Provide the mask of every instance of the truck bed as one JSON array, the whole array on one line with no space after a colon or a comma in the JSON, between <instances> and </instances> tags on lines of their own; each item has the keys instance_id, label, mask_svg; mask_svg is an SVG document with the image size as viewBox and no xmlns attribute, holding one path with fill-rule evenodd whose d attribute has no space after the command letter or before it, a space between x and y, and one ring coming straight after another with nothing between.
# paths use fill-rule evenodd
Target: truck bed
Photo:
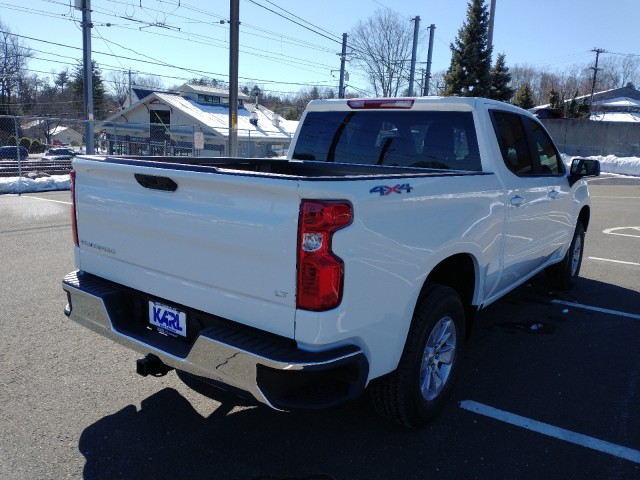
<instances>
[{"instance_id":1,"label":"truck bed","mask_svg":"<svg viewBox=\"0 0 640 480\"><path fill-rule=\"evenodd\" d=\"M303 178L311 180L315 178L321 179L334 178L367 178L378 177L411 176L415 177L439 175L482 175L484 172L392 166L335 163L318 161L302 161L282 159L211 157L195 157L177 156L173 157L127 156L83 156L79 158L89 159L94 161L138 166L212 173L239 174L253 174L271 176L276 175L296 179Z\"/></svg>"}]
</instances>

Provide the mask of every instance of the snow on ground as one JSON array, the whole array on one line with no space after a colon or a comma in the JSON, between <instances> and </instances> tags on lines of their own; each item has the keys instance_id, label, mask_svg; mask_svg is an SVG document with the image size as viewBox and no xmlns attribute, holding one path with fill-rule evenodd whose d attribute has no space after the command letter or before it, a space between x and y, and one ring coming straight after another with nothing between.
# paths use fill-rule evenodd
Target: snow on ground
<instances>
[{"instance_id":1,"label":"snow on ground","mask_svg":"<svg viewBox=\"0 0 640 480\"><path fill-rule=\"evenodd\" d=\"M60 190L68 190L70 181L68 175L54 175L46 177L33 178L17 177L0 177L0 194L12 193L16 194L21 193Z\"/></svg>"},{"instance_id":2,"label":"snow on ground","mask_svg":"<svg viewBox=\"0 0 640 480\"><path fill-rule=\"evenodd\" d=\"M69 190L69 175L53 175L53 176L37 178L14 177L0 178L0 194L14 193L12 194L58 190ZM602 172L629 176L640 176L640 157L618 157L611 155L607 156L599 156L585 157L600 160ZM563 161L569 166L574 156L563 155Z\"/></svg>"}]
</instances>

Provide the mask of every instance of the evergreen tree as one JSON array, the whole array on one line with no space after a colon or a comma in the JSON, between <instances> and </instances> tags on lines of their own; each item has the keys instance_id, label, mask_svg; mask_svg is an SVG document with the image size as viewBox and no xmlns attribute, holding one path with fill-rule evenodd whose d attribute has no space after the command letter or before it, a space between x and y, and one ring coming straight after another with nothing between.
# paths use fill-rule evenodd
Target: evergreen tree
<instances>
[{"instance_id":1,"label":"evergreen tree","mask_svg":"<svg viewBox=\"0 0 640 480\"><path fill-rule=\"evenodd\" d=\"M578 91L576 90L574 94L570 103L568 112L567 117L570 118L579 118L578 109L578 105L577 101Z\"/></svg>"},{"instance_id":2,"label":"evergreen tree","mask_svg":"<svg viewBox=\"0 0 640 480\"><path fill-rule=\"evenodd\" d=\"M92 61L92 83L93 99L94 115L96 119L108 117L109 112L109 103L107 99L105 88L101 72L95 61ZM79 112L84 112L83 103L84 79L84 69L82 64L78 64L75 68L69 85L71 90L75 95L77 103L79 107Z\"/></svg>"},{"instance_id":3,"label":"evergreen tree","mask_svg":"<svg viewBox=\"0 0 640 480\"><path fill-rule=\"evenodd\" d=\"M505 61L506 55L503 53L498 55L496 62L491 71L491 85L489 98L506 102L512 98L514 91L510 86L511 79L511 75Z\"/></svg>"},{"instance_id":4,"label":"evergreen tree","mask_svg":"<svg viewBox=\"0 0 640 480\"><path fill-rule=\"evenodd\" d=\"M578 118L589 118L591 113L591 107L588 102L586 98L585 97L577 108Z\"/></svg>"},{"instance_id":5,"label":"evergreen tree","mask_svg":"<svg viewBox=\"0 0 640 480\"><path fill-rule=\"evenodd\" d=\"M561 108L562 106L560 99L560 95L559 92L554 89L552 89L549 93L549 103L551 108Z\"/></svg>"},{"instance_id":6,"label":"evergreen tree","mask_svg":"<svg viewBox=\"0 0 640 480\"><path fill-rule=\"evenodd\" d=\"M524 109L530 109L535 106L532 90L529 84L525 83L516 92L514 100L514 104Z\"/></svg>"},{"instance_id":7,"label":"evergreen tree","mask_svg":"<svg viewBox=\"0 0 640 480\"><path fill-rule=\"evenodd\" d=\"M471 0L468 6L466 21L458 32L458 36L451 45L452 58L450 66L445 76L445 95L472 96L491 96L491 57L492 49L488 42L489 15L484 0Z\"/></svg>"}]
</instances>

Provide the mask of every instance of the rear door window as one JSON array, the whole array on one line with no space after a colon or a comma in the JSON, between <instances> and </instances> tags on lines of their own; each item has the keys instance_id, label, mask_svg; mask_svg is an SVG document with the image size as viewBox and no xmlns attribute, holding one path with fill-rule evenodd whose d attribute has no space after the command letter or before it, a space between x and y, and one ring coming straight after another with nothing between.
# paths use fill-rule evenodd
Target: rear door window
<instances>
[{"instance_id":1,"label":"rear door window","mask_svg":"<svg viewBox=\"0 0 640 480\"><path fill-rule=\"evenodd\" d=\"M532 159L526 136L526 132L520 115L510 113L501 111L492 111L492 117L495 131L503 160L509 170L518 175L525 175L533 173Z\"/></svg>"},{"instance_id":2,"label":"rear door window","mask_svg":"<svg viewBox=\"0 0 640 480\"><path fill-rule=\"evenodd\" d=\"M565 174L565 170L564 165L559 154L549 136L539 123L529 118L528 120L534 146L535 155L540 174L547 175Z\"/></svg>"},{"instance_id":3,"label":"rear door window","mask_svg":"<svg viewBox=\"0 0 640 480\"><path fill-rule=\"evenodd\" d=\"M491 115L495 132L504 163L515 175L563 175L565 171L564 164L551 139L541 125L536 121L526 116L514 113L494 110Z\"/></svg>"}]
</instances>

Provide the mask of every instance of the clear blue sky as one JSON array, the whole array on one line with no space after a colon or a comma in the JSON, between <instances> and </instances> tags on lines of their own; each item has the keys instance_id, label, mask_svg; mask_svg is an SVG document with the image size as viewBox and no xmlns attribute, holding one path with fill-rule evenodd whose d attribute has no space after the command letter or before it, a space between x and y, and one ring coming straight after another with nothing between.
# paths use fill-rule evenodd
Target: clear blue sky
<instances>
[{"instance_id":1,"label":"clear blue sky","mask_svg":"<svg viewBox=\"0 0 640 480\"><path fill-rule=\"evenodd\" d=\"M257 84L270 91L293 92L314 85L336 87L338 82L339 55L342 33L347 33L361 20L365 20L378 9L391 8L409 21L411 17L420 16L425 42L418 54L418 62L425 62L427 55L427 26L436 24L432 73L446 70L450 62L450 45L466 18L467 0L431 0L427 1L391 0L240 0L240 84ZM226 80L228 73L228 25L219 22L229 18L229 0L91 0L94 27L92 36L93 58L102 68L104 77L110 70L131 71L162 76L164 86L171 87L193 77L212 76ZM640 57L640 0L579 1L553 0L496 0L494 52L506 54L507 66L526 64L562 72L574 65L594 64L594 48L606 49L608 55L632 54ZM34 58L29 61L29 69L43 78L74 64L82 58L81 13L73 8L74 0L0 0L0 22L13 33L27 37L21 40L33 50ZM367 81L347 66L351 72L348 84L358 89L367 90Z\"/></svg>"}]
</instances>

